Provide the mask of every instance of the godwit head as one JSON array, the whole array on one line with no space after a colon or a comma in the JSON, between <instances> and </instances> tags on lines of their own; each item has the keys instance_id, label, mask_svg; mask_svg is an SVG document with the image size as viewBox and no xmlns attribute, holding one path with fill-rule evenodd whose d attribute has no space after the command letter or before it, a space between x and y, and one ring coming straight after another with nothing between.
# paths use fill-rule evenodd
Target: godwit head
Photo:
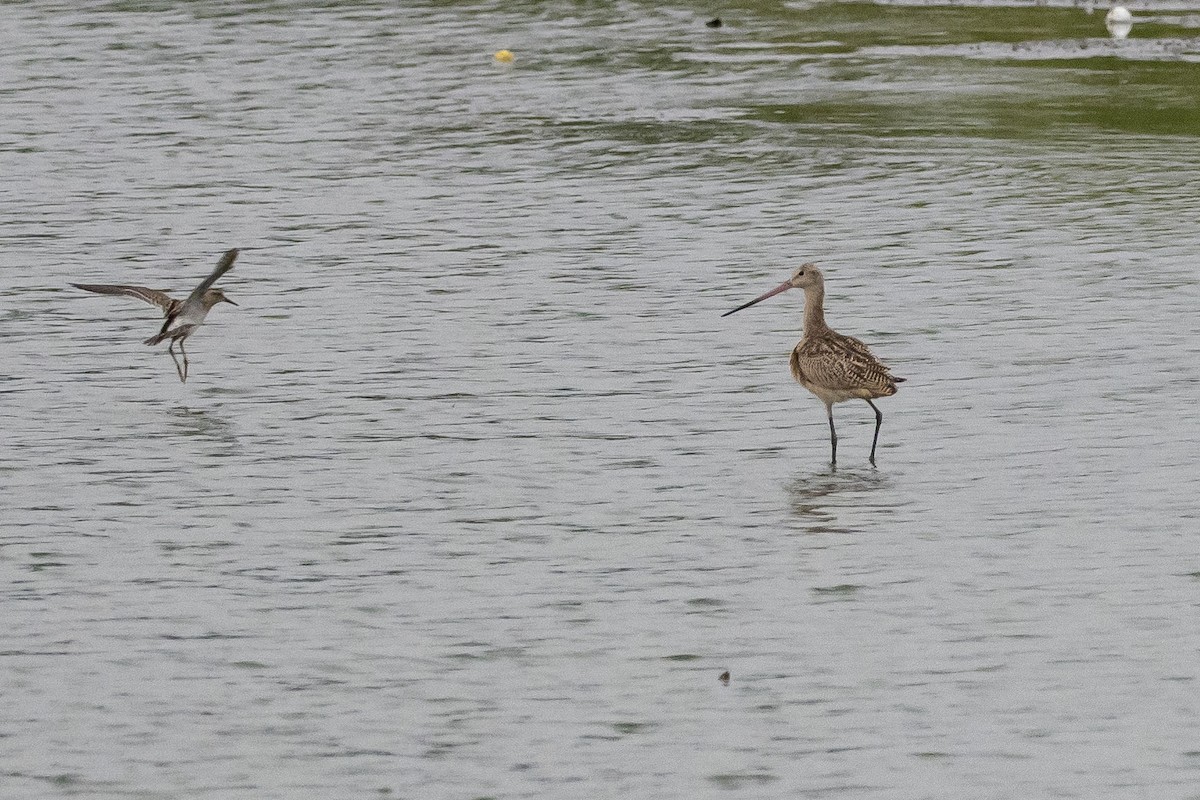
<instances>
[{"instance_id":1,"label":"godwit head","mask_svg":"<svg viewBox=\"0 0 1200 800\"><path fill-rule=\"evenodd\" d=\"M746 303L722 315L726 316L754 305L778 294L793 288L807 289L817 287L823 287L823 274L813 263L805 263L795 269L789 279L773 289Z\"/></svg>"}]
</instances>

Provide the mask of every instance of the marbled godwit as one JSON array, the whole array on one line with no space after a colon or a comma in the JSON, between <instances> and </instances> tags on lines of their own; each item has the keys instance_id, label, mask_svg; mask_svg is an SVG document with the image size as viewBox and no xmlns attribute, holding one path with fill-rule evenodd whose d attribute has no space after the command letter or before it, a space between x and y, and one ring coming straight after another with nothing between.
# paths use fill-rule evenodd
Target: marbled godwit
<instances>
[{"instance_id":1,"label":"marbled godwit","mask_svg":"<svg viewBox=\"0 0 1200 800\"><path fill-rule=\"evenodd\" d=\"M154 345L170 339L168 350L176 366L179 377L185 382L188 374L188 360L184 344L185 340L203 323L210 309L221 302L237 305L220 290L210 288L221 276L231 269L239 251L234 248L224 253L214 270L183 301L172 298L163 291L137 286L119 285L70 284L78 288L100 294L130 296L161 307L166 318L158 334L145 340L143 344ZM182 367L174 352L174 343L179 344L183 359Z\"/></svg>"},{"instance_id":2,"label":"marbled godwit","mask_svg":"<svg viewBox=\"0 0 1200 800\"><path fill-rule=\"evenodd\" d=\"M826 405L831 437L831 462L836 466L837 439L832 412L835 403L857 398L865 400L875 412L876 424L869 460L874 466L876 446L883 415L871 400L893 395L897 392L896 384L906 379L891 376L888 368L874 357L862 341L836 332L826 324L823 311L824 289L823 273L811 262L797 268L788 281L758 297L722 315L727 316L789 289L800 288L805 291L804 324L803 337L791 353L790 366L793 377Z\"/></svg>"}]
</instances>

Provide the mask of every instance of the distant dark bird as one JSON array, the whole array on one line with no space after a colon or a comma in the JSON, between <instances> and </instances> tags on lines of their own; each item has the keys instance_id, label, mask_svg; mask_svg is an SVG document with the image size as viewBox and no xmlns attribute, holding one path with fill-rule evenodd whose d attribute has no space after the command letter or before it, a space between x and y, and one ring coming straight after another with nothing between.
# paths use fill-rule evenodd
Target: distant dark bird
<instances>
[{"instance_id":1,"label":"distant dark bird","mask_svg":"<svg viewBox=\"0 0 1200 800\"><path fill-rule=\"evenodd\" d=\"M730 680L731 676L729 671L724 671L719 677L719 681L724 685L729 685Z\"/></svg>"},{"instance_id":2,"label":"distant dark bird","mask_svg":"<svg viewBox=\"0 0 1200 800\"><path fill-rule=\"evenodd\" d=\"M790 359L792 377L826 404L831 440L831 463L836 466L837 439L832 413L833 404L852 399L864 399L876 414L876 427L869 459L873 466L882 415L871 399L894 395L897 391L896 384L906 379L891 376L889 369L872 355L866 345L858 339L837 333L825 323L823 307L824 293L823 273L811 262L796 269L789 280L772 290L721 316L727 316L789 289L802 288L805 292L804 323L803 337L793 350Z\"/></svg>"},{"instance_id":3,"label":"distant dark bird","mask_svg":"<svg viewBox=\"0 0 1200 800\"><path fill-rule=\"evenodd\" d=\"M705 22L706 27L713 28L718 28L722 26L722 20L718 17Z\"/></svg>"},{"instance_id":4,"label":"distant dark bird","mask_svg":"<svg viewBox=\"0 0 1200 800\"><path fill-rule=\"evenodd\" d=\"M203 323L210 309L217 304L223 302L239 305L224 295L221 290L210 288L219 278L231 269L239 251L231 248L224 254L211 274L182 301L172 298L163 291L138 286L124 285L70 284L77 288L100 294L129 296L163 308L165 319L159 333L145 340L145 345L156 345L165 340L170 340L168 350L176 366L180 379L185 382L188 374L188 360L184 345L185 340ZM180 351L183 355L182 367L174 352L175 343L179 344Z\"/></svg>"}]
</instances>

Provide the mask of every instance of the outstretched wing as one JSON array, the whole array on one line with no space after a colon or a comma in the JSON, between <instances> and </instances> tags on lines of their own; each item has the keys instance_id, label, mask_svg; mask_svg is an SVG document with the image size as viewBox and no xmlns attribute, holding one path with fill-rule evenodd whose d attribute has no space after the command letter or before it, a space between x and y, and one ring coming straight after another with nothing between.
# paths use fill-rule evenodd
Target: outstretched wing
<instances>
[{"instance_id":1,"label":"outstretched wing","mask_svg":"<svg viewBox=\"0 0 1200 800\"><path fill-rule=\"evenodd\" d=\"M71 283L77 288L99 294L129 296L160 307L165 314L169 313L177 302L163 291L138 286L118 285L100 285Z\"/></svg>"},{"instance_id":2,"label":"outstretched wing","mask_svg":"<svg viewBox=\"0 0 1200 800\"><path fill-rule=\"evenodd\" d=\"M199 298L222 276L231 269L239 253L238 249L234 248L225 252L211 274L200 283L187 298L189 302Z\"/></svg>"}]
</instances>

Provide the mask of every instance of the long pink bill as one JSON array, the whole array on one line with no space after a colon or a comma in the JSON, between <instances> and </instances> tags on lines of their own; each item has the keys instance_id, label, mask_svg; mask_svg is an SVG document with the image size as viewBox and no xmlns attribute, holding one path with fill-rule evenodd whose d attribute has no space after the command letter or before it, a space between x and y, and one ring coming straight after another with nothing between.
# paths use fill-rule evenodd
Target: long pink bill
<instances>
[{"instance_id":1,"label":"long pink bill","mask_svg":"<svg viewBox=\"0 0 1200 800\"><path fill-rule=\"evenodd\" d=\"M727 316L754 305L784 291L793 288L790 282L784 282L784 283L756 298L732 310L721 315L723 317Z\"/></svg>"}]
</instances>

